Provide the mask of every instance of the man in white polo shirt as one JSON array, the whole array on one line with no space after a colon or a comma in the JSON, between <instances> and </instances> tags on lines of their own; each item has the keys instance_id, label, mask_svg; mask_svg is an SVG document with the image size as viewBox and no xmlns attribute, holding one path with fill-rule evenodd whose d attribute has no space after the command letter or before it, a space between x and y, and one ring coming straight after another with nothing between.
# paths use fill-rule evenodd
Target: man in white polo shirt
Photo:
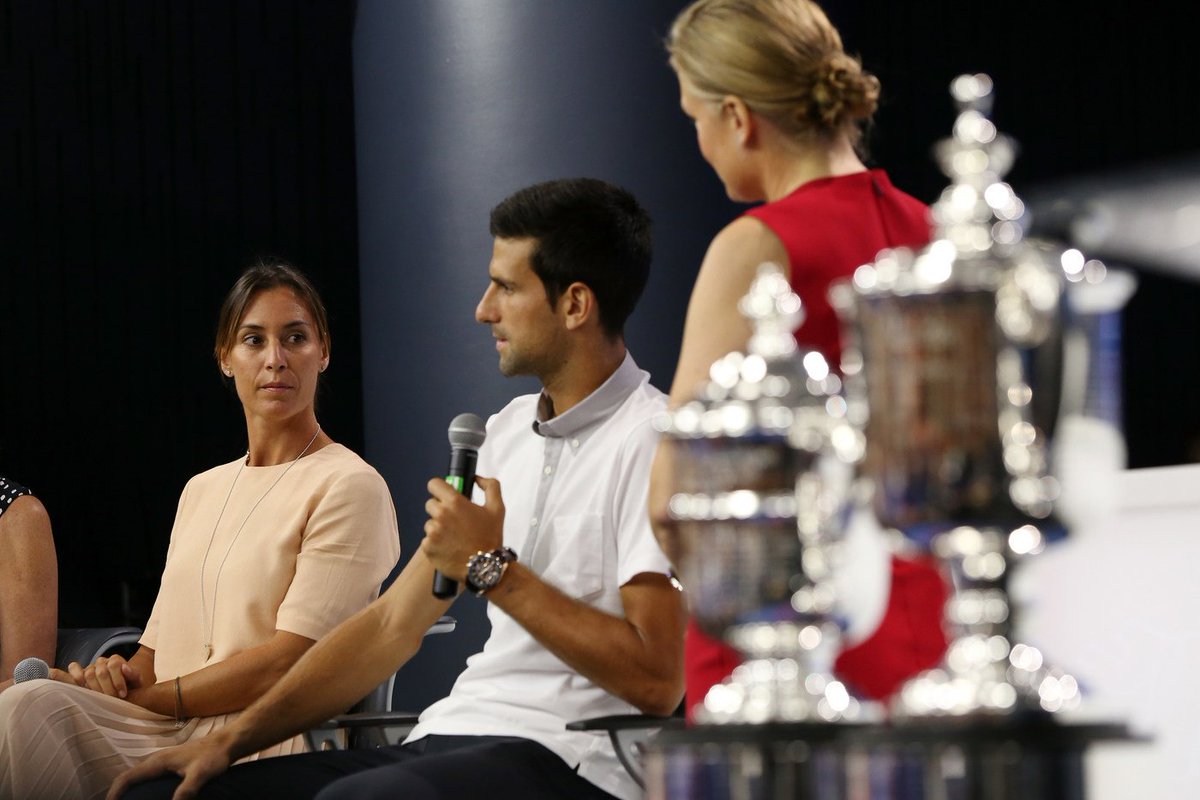
<instances>
[{"instance_id":1,"label":"man in white polo shirt","mask_svg":"<svg viewBox=\"0 0 1200 800\"><path fill-rule=\"evenodd\" d=\"M471 503L441 479L430 480L425 541L382 598L314 646L274 688L231 725L206 739L152 757L117 780L112 797L135 781L172 771L184 777L133 786L130 797L189 797L206 781L201 797L439 798L638 797L641 793L618 762L606 735L566 731L567 721L636 711L668 715L681 701L684 608L645 513L648 476L657 438L650 421L666 404L624 348L623 327L645 284L651 256L649 218L629 193L597 180L577 179L542 183L517 192L492 210L490 284L476 310L476 320L491 327L504 375L535 375L543 392L518 398L490 420L477 467L482 505ZM492 632L445 699L428 708L401 747L274 758L227 769L236 759L336 714L384 679L415 652L425 631L449 606L429 593L435 568L488 600Z\"/></svg>"}]
</instances>

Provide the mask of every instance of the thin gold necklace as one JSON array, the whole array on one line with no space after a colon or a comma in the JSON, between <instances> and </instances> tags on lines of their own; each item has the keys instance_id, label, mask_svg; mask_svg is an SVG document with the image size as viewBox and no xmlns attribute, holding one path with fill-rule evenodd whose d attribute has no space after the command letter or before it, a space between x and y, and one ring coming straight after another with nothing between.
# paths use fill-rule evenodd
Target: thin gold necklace
<instances>
[{"instance_id":1,"label":"thin gold necklace","mask_svg":"<svg viewBox=\"0 0 1200 800\"><path fill-rule=\"evenodd\" d=\"M239 467L216 520L202 562L200 574L200 595L202 619L202 633L207 627L207 634L204 649L206 662L211 658L213 633L215 628L216 610L220 581L224 566L236 542L250 517L265 498L290 470L309 450L321 432L320 425L305 447L300 453L258 499L244 518L235 533L218 567L214 584L211 620L207 610L204 586L204 580L207 562L217 530L238 479L249 458L249 450Z\"/></svg>"}]
</instances>

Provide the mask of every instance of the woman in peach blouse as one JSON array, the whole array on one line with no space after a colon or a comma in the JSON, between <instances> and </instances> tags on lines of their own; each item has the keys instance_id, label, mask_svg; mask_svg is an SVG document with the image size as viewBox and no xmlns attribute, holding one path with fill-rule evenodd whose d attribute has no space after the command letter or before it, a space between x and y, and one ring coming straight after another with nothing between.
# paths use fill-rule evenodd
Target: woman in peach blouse
<instances>
[{"instance_id":1,"label":"woman in peach blouse","mask_svg":"<svg viewBox=\"0 0 1200 800\"><path fill-rule=\"evenodd\" d=\"M191 478L180 498L158 596L136 653L127 660L116 656L14 686L0 694L0 798L103 796L114 776L159 749L202 736L219 727L265 692L317 639L374 599L400 554L395 512L386 484L372 467L320 429L314 407L319 376L330 364L330 339L323 302L308 280L293 267L269 263L245 271L225 299L220 315L215 353L222 375L231 380L243 407L249 443L246 454ZM296 737L251 758L297 752L304 743Z\"/></svg>"}]
</instances>

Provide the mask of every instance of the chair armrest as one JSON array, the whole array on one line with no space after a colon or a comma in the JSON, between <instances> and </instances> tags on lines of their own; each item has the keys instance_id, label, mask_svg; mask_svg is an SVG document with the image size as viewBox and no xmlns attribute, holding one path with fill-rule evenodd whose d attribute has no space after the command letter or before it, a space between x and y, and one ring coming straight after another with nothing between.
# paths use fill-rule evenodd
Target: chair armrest
<instances>
[{"instance_id":1,"label":"chair armrest","mask_svg":"<svg viewBox=\"0 0 1200 800\"><path fill-rule=\"evenodd\" d=\"M339 715L313 727L304 734L311 751L373 748L398 743L416 724L420 714L404 712L360 712ZM394 733L389 736L389 729Z\"/></svg>"},{"instance_id":2,"label":"chair armrest","mask_svg":"<svg viewBox=\"0 0 1200 800\"><path fill-rule=\"evenodd\" d=\"M571 722L566 725L566 730L577 731L614 731L648 729L681 728L684 724L684 718L677 716L658 716L638 714L624 714L590 718Z\"/></svg>"},{"instance_id":3,"label":"chair armrest","mask_svg":"<svg viewBox=\"0 0 1200 800\"><path fill-rule=\"evenodd\" d=\"M685 724L685 718L678 714L670 716L659 716L639 714L621 714L577 720L567 723L566 729L572 731L586 731L607 733L618 760L639 787L645 789L640 763L643 744L647 738L665 728L682 728ZM623 739L622 734L627 734Z\"/></svg>"},{"instance_id":4,"label":"chair armrest","mask_svg":"<svg viewBox=\"0 0 1200 800\"><path fill-rule=\"evenodd\" d=\"M97 657L120 652L124 655L131 655L136 649L143 631L139 628L130 626L86 628L58 628L57 635L55 666L65 670L69 662L76 661L85 666L91 664Z\"/></svg>"},{"instance_id":5,"label":"chair armrest","mask_svg":"<svg viewBox=\"0 0 1200 800\"><path fill-rule=\"evenodd\" d=\"M324 722L314 727L323 729L336 728L356 729L366 727L379 727L388 726L415 725L419 717L419 713L399 712L361 712L339 715Z\"/></svg>"}]
</instances>

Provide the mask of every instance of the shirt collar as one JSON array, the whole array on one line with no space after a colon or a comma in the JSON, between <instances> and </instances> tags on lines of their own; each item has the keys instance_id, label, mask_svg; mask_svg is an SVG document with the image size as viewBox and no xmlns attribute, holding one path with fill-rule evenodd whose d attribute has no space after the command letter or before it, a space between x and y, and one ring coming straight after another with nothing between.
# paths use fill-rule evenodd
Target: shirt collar
<instances>
[{"instance_id":1,"label":"shirt collar","mask_svg":"<svg viewBox=\"0 0 1200 800\"><path fill-rule=\"evenodd\" d=\"M622 363L599 387L577 404L560 415L547 419L551 410L551 400L543 391L538 399L536 417L533 423L533 431L542 437L561 438L573 436L590 426L610 416L643 381L645 376L627 351Z\"/></svg>"}]
</instances>

